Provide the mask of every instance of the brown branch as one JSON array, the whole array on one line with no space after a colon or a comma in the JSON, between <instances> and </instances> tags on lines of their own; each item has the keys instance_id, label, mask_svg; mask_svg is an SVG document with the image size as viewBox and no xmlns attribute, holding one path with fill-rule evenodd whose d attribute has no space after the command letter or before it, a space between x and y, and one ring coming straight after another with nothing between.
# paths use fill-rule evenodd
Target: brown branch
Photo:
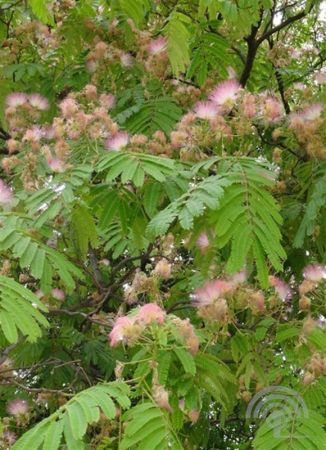
<instances>
[{"instance_id":1,"label":"brown branch","mask_svg":"<svg viewBox=\"0 0 326 450\"><path fill-rule=\"evenodd\" d=\"M259 38L258 38L256 42L258 46L265 40L267 39L275 33L281 30L286 27L292 23L301 19L307 15L307 11L304 10L294 16L290 17L278 25L272 28L266 32ZM311 10L310 8L309 13Z\"/></svg>"},{"instance_id":2,"label":"brown branch","mask_svg":"<svg viewBox=\"0 0 326 450\"><path fill-rule=\"evenodd\" d=\"M240 78L240 83L242 87L245 87L250 75L256 55L258 47L256 40L256 36L258 32L263 16L263 8L260 14L260 18L257 25L251 27L251 32L249 36L245 38L247 45L247 54L244 68Z\"/></svg>"},{"instance_id":3,"label":"brown branch","mask_svg":"<svg viewBox=\"0 0 326 450\"><path fill-rule=\"evenodd\" d=\"M5 140L9 140L11 137L11 135L5 130L0 126L0 139Z\"/></svg>"},{"instance_id":4,"label":"brown branch","mask_svg":"<svg viewBox=\"0 0 326 450\"><path fill-rule=\"evenodd\" d=\"M9 353L17 346L19 342L10 345L4 349L1 356L0 357L0 366L5 362L7 358Z\"/></svg>"},{"instance_id":5,"label":"brown branch","mask_svg":"<svg viewBox=\"0 0 326 450\"><path fill-rule=\"evenodd\" d=\"M282 101L286 114L290 114L290 107L285 95L285 91L282 77L280 72L278 68L272 63L275 76L277 82L278 88ZM271 38L267 41L269 42L269 46L271 50L273 49L274 45L272 38Z\"/></svg>"},{"instance_id":6,"label":"brown branch","mask_svg":"<svg viewBox=\"0 0 326 450\"><path fill-rule=\"evenodd\" d=\"M169 307L166 312L169 313L173 312L177 310L184 309L192 308L193 306L191 301L178 301Z\"/></svg>"},{"instance_id":7,"label":"brown branch","mask_svg":"<svg viewBox=\"0 0 326 450\"><path fill-rule=\"evenodd\" d=\"M288 114L291 112L290 107L285 95L283 80L281 74L278 69L277 67L273 66L274 67L274 71L278 87L278 88L282 101L286 114Z\"/></svg>"},{"instance_id":8,"label":"brown branch","mask_svg":"<svg viewBox=\"0 0 326 450\"><path fill-rule=\"evenodd\" d=\"M239 49L235 46L231 46L231 48L236 54L242 62L244 65L246 62L246 61L245 57L240 50L241 49Z\"/></svg>"},{"instance_id":9,"label":"brown branch","mask_svg":"<svg viewBox=\"0 0 326 450\"><path fill-rule=\"evenodd\" d=\"M20 388L21 389L31 393L51 393L68 397L72 397L76 395L75 393L69 393L64 390L49 389L43 388L32 388L24 385L14 380L10 380L5 383L0 383L0 385L4 386L7 385L14 385ZM67 389L71 389L72 388L74 383L70 383L72 384L67 387Z\"/></svg>"},{"instance_id":10,"label":"brown branch","mask_svg":"<svg viewBox=\"0 0 326 450\"><path fill-rule=\"evenodd\" d=\"M262 42L267 39L275 33L281 30L291 24L301 19L311 12L314 5L313 2L308 12L304 10L294 16L290 17L278 25L263 33L260 37L256 39L260 25L262 21L263 15L263 9L261 12L261 16L259 21L256 26L252 26L251 30L251 34L246 38L248 48L246 60L244 68L242 74L240 78L240 84L244 88L248 80L253 67L254 61L259 47Z\"/></svg>"},{"instance_id":11,"label":"brown branch","mask_svg":"<svg viewBox=\"0 0 326 450\"><path fill-rule=\"evenodd\" d=\"M306 157L302 156L296 152L279 141L271 142L269 141L264 137L262 132L257 125L255 127L260 138L262 142L273 147L277 146L280 147L289 152L297 158L302 161L306 161Z\"/></svg>"}]
</instances>

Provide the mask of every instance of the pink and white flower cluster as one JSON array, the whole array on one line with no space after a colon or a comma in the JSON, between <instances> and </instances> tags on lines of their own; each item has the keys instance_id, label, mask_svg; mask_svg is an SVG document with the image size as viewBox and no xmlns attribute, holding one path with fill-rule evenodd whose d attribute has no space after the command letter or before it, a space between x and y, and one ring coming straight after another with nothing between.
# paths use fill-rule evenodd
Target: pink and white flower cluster
<instances>
[{"instance_id":1,"label":"pink and white flower cluster","mask_svg":"<svg viewBox=\"0 0 326 450\"><path fill-rule=\"evenodd\" d=\"M290 286L283 280L275 276L269 276L269 283L275 290L280 299L284 301L287 300L291 299L292 295L292 292Z\"/></svg>"},{"instance_id":2,"label":"pink and white flower cluster","mask_svg":"<svg viewBox=\"0 0 326 450\"><path fill-rule=\"evenodd\" d=\"M120 131L113 134L108 138L106 142L106 146L107 150L112 151L118 151L126 147L129 141L129 136L127 132Z\"/></svg>"},{"instance_id":3,"label":"pink and white flower cluster","mask_svg":"<svg viewBox=\"0 0 326 450\"><path fill-rule=\"evenodd\" d=\"M5 206L7 206L11 204L13 199L13 195L11 190L6 184L3 180L0 179L0 205Z\"/></svg>"},{"instance_id":4,"label":"pink and white flower cluster","mask_svg":"<svg viewBox=\"0 0 326 450\"><path fill-rule=\"evenodd\" d=\"M47 99L38 93L28 94L20 92L16 92L9 94L6 98L6 107L16 109L26 104L28 104L40 111L45 111L49 109L49 103Z\"/></svg>"},{"instance_id":5,"label":"pink and white flower cluster","mask_svg":"<svg viewBox=\"0 0 326 450\"><path fill-rule=\"evenodd\" d=\"M304 279L299 286L299 293L301 297L299 302L299 306L301 310L310 309L311 300L305 296L310 292L315 290L321 282L326 280L326 265L316 264L312 264L305 267L303 271L303 275Z\"/></svg>"},{"instance_id":6,"label":"pink and white flower cluster","mask_svg":"<svg viewBox=\"0 0 326 450\"><path fill-rule=\"evenodd\" d=\"M109 335L110 345L114 347L121 343L127 344L132 343L139 338L144 331L146 327L153 323L161 325L165 322L166 312L154 303L148 303L139 308L139 309L135 315L122 316L117 319L112 330Z\"/></svg>"},{"instance_id":7,"label":"pink and white flower cluster","mask_svg":"<svg viewBox=\"0 0 326 450\"><path fill-rule=\"evenodd\" d=\"M29 410L29 406L26 400L16 399L9 402L8 402L7 406L7 410L9 414L16 416L25 415Z\"/></svg>"},{"instance_id":8,"label":"pink and white flower cluster","mask_svg":"<svg viewBox=\"0 0 326 450\"><path fill-rule=\"evenodd\" d=\"M198 308L198 313L200 316L209 320L217 321L223 323L227 321L229 309L226 297L237 289L238 286L246 281L247 276L245 270L233 275L227 280L217 279L206 282L202 287L195 290L193 296L193 305Z\"/></svg>"}]
</instances>

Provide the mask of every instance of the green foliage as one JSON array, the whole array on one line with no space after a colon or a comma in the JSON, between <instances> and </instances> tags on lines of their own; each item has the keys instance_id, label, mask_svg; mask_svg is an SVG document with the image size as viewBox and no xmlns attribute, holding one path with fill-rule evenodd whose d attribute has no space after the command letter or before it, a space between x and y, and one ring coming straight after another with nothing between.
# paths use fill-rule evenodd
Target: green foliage
<instances>
[{"instance_id":1,"label":"green foliage","mask_svg":"<svg viewBox=\"0 0 326 450\"><path fill-rule=\"evenodd\" d=\"M72 216L72 226L73 240L75 240L78 250L82 259L85 260L89 247L89 246L96 247L97 243L97 232L95 224L92 216L89 212L84 206L81 205L74 209Z\"/></svg>"},{"instance_id":2,"label":"green foliage","mask_svg":"<svg viewBox=\"0 0 326 450\"><path fill-rule=\"evenodd\" d=\"M69 261L65 255L44 244L39 240L39 236L31 229L27 228L26 224L21 220L14 216L9 217L4 221L0 234L0 248L2 251L10 249L14 257L19 259L19 264L21 268L28 269L33 277L41 280L41 288L44 292L48 292L53 282L52 278L54 274L58 275L68 291L72 291L75 286L74 278L78 277L82 277L82 273L74 264Z\"/></svg>"},{"instance_id":3,"label":"green foliage","mask_svg":"<svg viewBox=\"0 0 326 450\"><path fill-rule=\"evenodd\" d=\"M151 5L151 2L148 0L119 0L119 5L121 9L126 16L127 17L132 19L137 26L140 26L143 22L147 12Z\"/></svg>"},{"instance_id":4,"label":"green foliage","mask_svg":"<svg viewBox=\"0 0 326 450\"><path fill-rule=\"evenodd\" d=\"M195 358L197 368L198 384L209 393L212 398L222 406L225 411L229 411L232 410L235 398L234 399L235 391L235 380L234 376L227 366L217 359L217 358L210 354L199 353Z\"/></svg>"},{"instance_id":5,"label":"green foliage","mask_svg":"<svg viewBox=\"0 0 326 450\"><path fill-rule=\"evenodd\" d=\"M19 332L26 337L29 342L34 342L43 335L40 325L47 328L49 323L41 312L47 312L47 309L31 291L10 278L0 275L0 327L5 337L9 343L16 343L19 338Z\"/></svg>"},{"instance_id":6,"label":"green foliage","mask_svg":"<svg viewBox=\"0 0 326 450\"><path fill-rule=\"evenodd\" d=\"M19 450L140 450L193 449L318 450L324 448L325 384L325 263L326 247L325 108L318 105L326 101L323 66L326 50L320 1L285 2L266 0L162 0L0 1L0 209L0 448ZM271 386L291 386L308 407L308 415L284 401L280 415L272 407L254 423L245 418L249 401ZM128 143L118 151L106 151L106 142L122 131L128 134ZM234 93L232 83L220 83L233 78L241 81L242 88ZM212 104L210 93L217 87L217 97ZM291 287L292 297L282 300ZM44 95L48 103L32 93Z\"/></svg>"},{"instance_id":7,"label":"green foliage","mask_svg":"<svg viewBox=\"0 0 326 450\"><path fill-rule=\"evenodd\" d=\"M174 351L182 365L184 369L185 373L187 373L191 375L195 375L196 373L196 366L194 360L194 359L191 354L187 351L181 348L175 348Z\"/></svg>"},{"instance_id":8,"label":"green foliage","mask_svg":"<svg viewBox=\"0 0 326 450\"><path fill-rule=\"evenodd\" d=\"M169 98L162 97L149 100L144 102L140 108L125 121L125 126L127 130L133 133L141 133L150 136L157 130L161 130L168 134L172 131L181 114L181 109Z\"/></svg>"},{"instance_id":9,"label":"green foliage","mask_svg":"<svg viewBox=\"0 0 326 450\"><path fill-rule=\"evenodd\" d=\"M28 0L28 4L29 4L33 13L36 17L36 18L45 23L50 25L54 25L54 22L52 14L50 12L48 4L48 0Z\"/></svg>"},{"instance_id":10,"label":"green foliage","mask_svg":"<svg viewBox=\"0 0 326 450\"><path fill-rule=\"evenodd\" d=\"M210 177L198 182L191 183L188 192L187 192L172 202L163 210L158 213L150 222L147 229L149 234L155 236L165 234L173 221L177 218L183 228L188 230L192 228L194 219L204 214L206 207L213 209L216 209L219 205L220 198L223 196L224 188L229 185L229 181L226 179L219 176L212 176Z\"/></svg>"},{"instance_id":11,"label":"green foliage","mask_svg":"<svg viewBox=\"0 0 326 450\"><path fill-rule=\"evenodd\" d=\"M325 173L326 165L322 163L317 174L317 178L315 183L312 187L305 210L303 217L298 230L295 236L294 243L295 248L302 247L304 243L305 237L311 237L318 222L318 216L322 217L323 213L325 209L326 197L326 175Z\"/></svg>"},{"instance_id":12,"label":"green foliage","mask_svg":"<svg viewBox=\"0 0 326 450\"><path fill-rule=\"evenodd\" d=\"M265 450L275 448L287 450L301 450L305 449L314 450L318 450L323 447L326 436L323 430L324 420L322 416L315 412L310 410L305 413L301 411L296 415L291 409L291 415L284 414L284 411L273 411L259 428L253 442L254 449L259 450ZM279 417L281 413L282 418Z\"/></svg>"},{"instance_id":13,"label":"green foliage","mask_svg":"<svg viewBox=\"0 0 326 450\"><path fill-rule=\"evenodd\" d=\"M183 14L177 12L173 12L165 28L165 33L167 37L168 43L168 51L171 67L174 75L177 76L181 73L185 72L186 68L189 63L190 59L189 52L189 44L190 34L188 30L189 19Z\"/></svg>"},{"instance_id":14,"label":"green foliage","mask_svg":"<svg viewBox=\"0 0 326 450\"><path fill-rule=\"evenodd\" d=\"M109 419L113 419L116 414L116 407L112 398L124 409L130 407L129 392L129 388L124 382L113 382L113 383L99 384L83 391L79 393L53 414L39 423L14 444L13 450L29 450L32 448L36 450L43 444L42 449L57 450L60 446L61 441L64 437L68 450L81 449L86 448L85 444L82 440L87 430L88 425L96 424L100 419L100 411Z\"/></svg>"},{"instance_id":15,"label":"green foliage","mask_svg":"<svg viewBox=\"0 0 326 450\"><path fill-rule=\"evenodd\" d=\"M249 258L254 259L257 269L258 277L263 286L267 286L268 267L266 257L277 271L282 271L282 260L287 257L281 244L281 233L279 228L282 223L282 219L279 213L279 207L273 197L267 189L273 185L273 174L252 162L245 160L234 165L232 169L233 174L228 177L231 186L227 188L219 208L213 217L215 226L218 246L222 248L230 244L230 254L227 266L227 270L232 273L241 269Z\"/></svg>"},{"instance_id":16,"label":"green foliage","mask_svg":"<svg viewBox=\"0 0 326 450\"><path fill-rule=\"evenodd\" d=\"M109 182L121 176L121 182L124 184L132 181L136 187L141 187L145 180L145 175L149 176L160 182L165 181L167 175L172 174L175 164L176 163L172 160L151 155L136 153L127 153L111 152L103 156L97 166L98 172L106 171L106 181Z\"/></svg>"},{"instance_id":17,"label":"green foliage","mask_svg":"<svg viewBox=\"0 0 326 450\"><path fill-rule=\"evenodd\" d=\"M150 448L160 449L164 450L167 446L174 450L182 450L182 447L178 438L174 431L167 415L167 414L150 402L144 402L134 407L129 411L125 413L124 418L128 423L125 431L125 435L121 443L120 450L124 450L136 448L139 450L146 450Z\"/></svg>"},{"instance_id":18,"label":"green foliage","mask_svg":"<svg viewBox=\"0 0 326 450\"><path fill-rule=\"evenodd\" d=\"M228 52L228 43L223 36L212 33L201 33L194 42L192 52L191 51L192 56L190 64L187 72L187 76L194 79L199 85L203 85L207 78L209 72L213 69L217 69L221 70L221 75L226 78L227 72L225 69L227 62L230 62L230 58Z\"/></svg>"}]
</instances>

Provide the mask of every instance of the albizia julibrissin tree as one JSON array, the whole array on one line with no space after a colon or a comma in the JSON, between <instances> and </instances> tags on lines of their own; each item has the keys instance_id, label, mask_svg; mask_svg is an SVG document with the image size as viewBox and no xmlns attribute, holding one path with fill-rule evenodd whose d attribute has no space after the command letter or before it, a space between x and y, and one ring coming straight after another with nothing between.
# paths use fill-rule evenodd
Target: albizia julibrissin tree
<instances>
[{"instance_id":1,"label":"albizia julibrissin tree","mask_svg":"<svg viewBox=\"0 0 326 450\"><path fill-rule=\"evenodd\" d=\"M323 415L326 401L325 313L326 190L325 25L320 1L255 0L120 0L0 1L1 176L0 181L0 378L1 448L20 450L94 449L103 450L193 450L197 449L320 450L325 446Z\"/></svg>"}]
</instances>

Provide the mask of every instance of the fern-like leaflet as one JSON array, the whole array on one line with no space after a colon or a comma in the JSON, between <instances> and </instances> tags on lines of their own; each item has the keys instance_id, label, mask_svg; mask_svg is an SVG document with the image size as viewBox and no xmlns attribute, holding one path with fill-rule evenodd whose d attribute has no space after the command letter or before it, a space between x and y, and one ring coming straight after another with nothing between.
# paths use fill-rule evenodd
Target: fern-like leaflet
<instances>
[{"instance_id":1,"label":"fern-like leaflet","mask_svg":"<svg viewBox=\"0 0 326 450\"><path fill-rule=\"evenodd\" d=\"M123 418L128 423L125 430L125 434L120 446L120 450L128 450L133 448L137 448L137 450L147 450L152 449L163 450L167 448L174 450L184 450L169 420L167 413L158 408L154 403L148 402L144 402L136 406L129 411L126 412Z\"/></svg>"},{"instance_id":2,"label":"fern-like leaflet","mask_svg":"<svg viewBox=\"0 0 326 450\"><path fill-rule=\"evenodd\" d=\"M0 230L0 251L11 250L14 257L18 258L20 267L24 269L28 269L33 277L41 280L41 288L44 292L48 292L52 284L52 277L56 272L65 285L68 291L74 290L75 284L74 278L79 278L83 276L79 268L69 261L65 255L43 243L40 239L42 236L37 233L33 229L29 228L23 220L13 214L2 219L2 227Z\"/></svg>"},{"instance_id":3,"label":"fern-like leaflet","mask_svg":"<svg viewBox=\"0 0 326 450\"><path fill-rule=\"evenodd\" d=\"M253 449L258 450L276 449L285 450L319 450L324 448L326 440L326 434L323 428L325 424L324 418L314 411L308 410L306 414L301 411L286 411L274 410L267 418L258 429L253 442Z\"/></svg>"},{"instance_id":4,"label":"fern-like leaflet","mask_svg":"<svg viewBox=\"0 0 326 450\"><path fill-rule=\"evenodd\" d=\"M194 218L198 217L204 214L206 208L216 209L219 205L219 202L224 193L224 189L229 185L229 181L225 178L218 176L211 176L197 183L193 183L187 192L172 202L163 210L158 213L151 221L148 226L147 230L149 234L154 236L164 234L175 219L178 218L181 226L185 229L192 229Z\"/></svg>"},{"instance_id":5,"label":"fern-like leaflet","mask_svg":"<svg viewBox=\"0 0 326 450\"><path fill-rule=\"evenodd\" d=\"M180 118L182 111L173 100L167 97L163 97L161 98L154 98L146 101L141 105L137 111L132 114L126 120L124 125L127 130L133 133L141 133L150 136L157 130L161 130L168 134L172 131L173 128Z\"/></svg>"},{"instance_id":6,"label":"fern-like leaflet","mask_svg":"<svg viewBox=\"0 0 326 450\"><path fill-rule=\"evenodd\" d=\"M172 175L175 165L173 160L156 156L145 154L126 152L110 152L102 157L96 167L99 172L106 171L106 181L110 182L120 176L122 184L131 181L138 187L142 186L146 175L151 177L158 181L162 182L165 181L167 175Z\"/></svg>"},{"instance_id":7,"label":"fern-like leaflet","mask_svg":"<svg viewBox=\"0 0 326 450\"><path fill-rule=\"evenodd\" d=\"M318 168L317 173L313 174L317 178L315 182L312 187L305 210L304 215L294 239L294 246L298 248L303 246L305 237L312 235L317 223L318 215L322 216L322 213L325 212L326 196L326 164L322 162Z\"/></svg>"},{"instance_id":8,"label":"fern-like leaflet","mask_svg":"<svg viewBox=\"0 0 326 450\"><path fill-rule=\"evenodd\" d=\"M173 12L165 28L165 33L167 37L168 43L168 51L170 62L173 72L177 77L180 73L185 72L190 60L189 51L189 42L190 34L187 25L189 21L189 18L183 14L178 12Z\"/></svg>"},{"instance_id":9,"label":"fern-like leaflet","mask_svg":"<svg viewBox=\"0 0 326 450\"><path fill-rule=\"evenodd\" d=\"M282 218L280 214L278 205L268 190L274 183L274 174L258 164L248 159L244 159L227 168L232 171L226 176L231 185L225 190L225 194L218 209L212 216L212 222L215 226L217 245L222 248L229 244L231 248L227 266L227 270L231 273L241 269L246 263L249 257L255 261L258 277L263 286L267 286L268 270L266 256L276 271L282 270L282 260L287 257L281 244L281 233L279 228L282 223Z\"/></svg>"},{"instance_id":10,"label":"fern-like leaflet","mask_svg":"<svg viewBox=\"0 0 326 450\"><path fill-rule=\"evenodd\" d=\"M16 442L12 448L14 450L37 450L42 446L42 450L56 450L61 447L61 441L64 439L68 450L82 450L88 448L83 440L86 433L88 425L97 423L100 419L100 411L108 418L112 420L116 417L116 409L115 402L117 402L122 409L126 409L130 407L129 393L129 387L123 382L110 382L96 385L79 393L50 416L40 422L34 427L27 432Z\"/></svg>"},{"instance_id":11,"label":"fern-like leaflet","mask_svg":"<svg viewBox=\"0 0 326 450\"><path fill-rule=\"evenodd\" d=\"M9 343L17 343L20 331L25 336L29 342L35 342L38 338L42 336L42 330L39 326L48 327L48 322L41 312L47 312L47 308L40 301L32 292L15 281L5 276L0 275L0 327L5 337Z\"/></svg>"}]
</instances>

